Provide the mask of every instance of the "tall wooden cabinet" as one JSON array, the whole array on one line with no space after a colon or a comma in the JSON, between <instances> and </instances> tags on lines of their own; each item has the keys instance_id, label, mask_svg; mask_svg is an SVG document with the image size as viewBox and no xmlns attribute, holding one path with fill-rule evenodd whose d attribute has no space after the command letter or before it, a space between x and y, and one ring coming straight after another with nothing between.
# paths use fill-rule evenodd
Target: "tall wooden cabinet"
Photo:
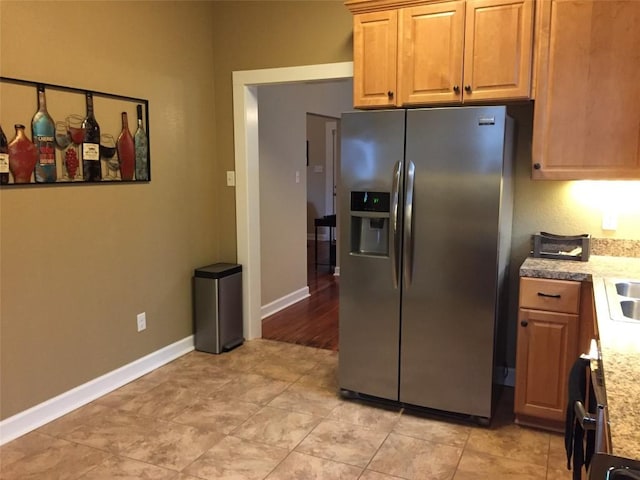
<instances>
[{"instance_id":1,"label":"tall wooden cabinet","mask_svg":"<svg viewBox=\"0 0 640 480\"><path fill-rule=\"evenodd\" d=\"M578 355L580 296L581 286L580 282L531 278L520 278L520 300L516 363L516 378L514 407L517 423L562 430L566 412L568 372Z\"/></svg>"},{"instance_id":2,"label":"tall wooden cabinet","mask_svg":"<svg viewBox=\"0 0 640 480\"><path fill-rule=\"evenodd\" d=\"M397 10L391 10L361 14L354 16L354 105L361 107L385 107L394 106L396 102L397 81L396 77L397 63L397 46L398 14Z\"/></svg>"},{"instance_id":3,"label":"tall wooden cabinet","mask_svg":"<svg viewBox=\"0 0 640 480\"><path fill-rule=\"evenodd\" d=\"M454 1L368 0L346 0L346 4L354 14L354 105L359 108L466 103L530 98L531 88L533 29L533 0L458 0Z\"/></svg>"},{"instance_id":4,"label":"tall wooden cabinet","mask_svg":"<svg viewBox=\"0 0 640 480\"><path fill-rule=\"evenodd\" d=\"M603 1L581 0L570 1L552 0L538 0L540 33L532 154L532 178L537 179L591 179L640 178L640 43L640 2L632 0L613 0Z\"/></svg>"}]
</instances>

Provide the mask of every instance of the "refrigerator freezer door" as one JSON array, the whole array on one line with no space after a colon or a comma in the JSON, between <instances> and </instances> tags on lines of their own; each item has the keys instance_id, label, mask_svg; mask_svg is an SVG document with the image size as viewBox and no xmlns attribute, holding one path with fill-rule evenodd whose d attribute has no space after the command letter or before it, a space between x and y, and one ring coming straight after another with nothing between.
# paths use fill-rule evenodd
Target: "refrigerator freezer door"
<instances>
[{"instance_id":1,"label":"refrigerator freezer door","mask_svg":"<svg viewBox=\"0 0 640 480\"><path fill-rule=\"evenodd\" d=\"M411 283L403 285L400 375L400 401L430 408L487 418L491 416L491 398L496 307L499 222L506 112L504 107L475 107L413 110L407 112L406 164L415 163L412 217L413 269Z\"/></svg>"},{"instance_id":2,"label":"refrigerator freezer door","mask_svg":"<svg viewBox=\"0 0 640 480\"><path fill-rule=\"evenodd\" d=\"M404 128L405 112L401 110L389 111L347 113L342 116L341 173L339 202L340 260L339 339L340 360L339 365L339 380L340 388L387 399L398 400L400 290L394 284L394 270L391 256L396 240L393 234L393 219L389 213L388 243L389 255L375 255L362 253L352 240L353 235L357 235L362 221L371 221L366 217L358 217L350 209L351 192L386 192L391 194L394 187L394 165L404 159ZM402 192L402 176L398 174L399 188ZM389 210L394 209L391 201ZM384 215L378 211L374 215Z\"/></svg>"}]
</instances>

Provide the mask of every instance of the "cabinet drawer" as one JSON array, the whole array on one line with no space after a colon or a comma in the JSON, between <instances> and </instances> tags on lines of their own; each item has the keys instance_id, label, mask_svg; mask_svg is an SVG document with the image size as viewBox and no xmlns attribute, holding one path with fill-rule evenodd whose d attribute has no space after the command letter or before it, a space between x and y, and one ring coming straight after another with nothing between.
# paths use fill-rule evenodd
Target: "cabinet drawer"
<instances>
[{"instance_id":1,"label":"cabinet drawer","mask_svg":"<svg viewBox=\"0 0 640 480\"><path fill-rule=\"evenodd\" d=\"M522 277L520 280L520 307L522 308L579 314L580 294L580 282L534 278Z\"/></svg>"}]
</instances>

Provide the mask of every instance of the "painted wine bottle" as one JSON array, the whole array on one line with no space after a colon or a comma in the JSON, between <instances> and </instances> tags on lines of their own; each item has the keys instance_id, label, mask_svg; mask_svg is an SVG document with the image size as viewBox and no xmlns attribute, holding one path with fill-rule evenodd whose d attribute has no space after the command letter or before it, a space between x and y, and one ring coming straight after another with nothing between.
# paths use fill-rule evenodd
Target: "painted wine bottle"
<instances>
[{"instance_id":1,"label":"painted wine bottle","mask_svg":"<svg viewBox=\"0 0 640 480\"><path fill-rule=\"evenodd\" d=\"M127 181L133 180L135 164L135 152L134 141L128 126L128 117L126 112L122 112L122 129L116 143L117 151L120 164L121 179Z\"/></svg>"},{"instance_id":2,"label":"painted wine bottle","mask_svg":"<svg viewBox=\"0 0 640 480\"><path fill-rule=\"evenodd\" d=\"M0 125L0 184L4 185L9 183L9 164L8 143L7 139Z\"/></svg>"},{"instance_id":3,"label":"painted wine bottle","mask_svg":"<svg viewBox=\"0 0 640 480\"><path fill-rule=\"evenodd\" d=\"M38 157L35 168L35 181L39 183L56 182L57 176L55 142L55 123L47 111L45 89L44 85L39 84L37 87L38 101L38 109L32 119L32 139L38 153Z\"/></svg>"},{"instance_id":4,"label":"painted wine bottle","mask_svg":"<svg viewBox=\"0 0 640 480\"><path fill-rule=\"evenodd\" d=\"M137 129L134 135L135 153L135 177L137 181L146 181L149 179L148 172L148 141L146 133L143 126L142 109L142 105L137 105Z\"/></svg>"},{"instance_id":5,"label":"painted wine bottle","mask_svg":"<svg viewBox=\"0 0 640 480\"><path fill-rule=\"evenodd\" d=\"M100 182L102 177L99 146L100 142L100 128L94 114L93 97L91 92L86 92L86 105L87 113L82 125L84 131L84 135L82 145L82 163L83 167L84 181L93 182Z\"/></svg>"}]
</instances>

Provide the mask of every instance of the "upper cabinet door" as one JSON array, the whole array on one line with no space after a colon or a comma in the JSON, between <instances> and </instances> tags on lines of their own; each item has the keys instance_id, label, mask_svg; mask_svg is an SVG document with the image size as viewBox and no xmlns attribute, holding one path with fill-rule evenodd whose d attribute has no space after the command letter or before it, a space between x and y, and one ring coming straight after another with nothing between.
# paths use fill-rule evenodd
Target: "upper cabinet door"
<instances>
[{"instance_id":1,"label":"upper cabinet door","mask_svg":"<svg viewBox=\"0 0 640 480\"><path fill-rule=\"evenodd\" d=\"M533 163L532 178L537 179L611 179L640 178L640 48L640 1L602 1L580 0L571 1L541 1L540 41L533 137Z\"/></svg>"},{"instance_id":2,"label":"upper cabinet door","mask_svg":"<svg viewBox=\"0 0 640 480\"><path fill-rule=\"evenodd\" d=\"M533 42L533 0L468 0L466 6L465 51L464 58L464 102L499 99L526 99L530 97L531 89L532 56Z\"/></svg>"},{"instance_id":3,"label":"upper cabinet door","mask_svg":"<svg viewBox=\"0 0 640 480\"><path fill-rule=\"evenodd\" d=\"M400 91L400 105L462 102L462 70L464 31L464 1L453 1L401 9L400 14L400 52L398 76Z\"/></svg>"},{"instance_id":4,"label":"upper cabinet door","mask_svg":"<svg viewBox=\"0 0 640 480\"><path fill-rule=\"evenodd\" d=\"M354 107L386 107L396 105L396 82L398 23L398 14L397 10L359 14L354 16Z\"/></svg>"}]
</instances>

